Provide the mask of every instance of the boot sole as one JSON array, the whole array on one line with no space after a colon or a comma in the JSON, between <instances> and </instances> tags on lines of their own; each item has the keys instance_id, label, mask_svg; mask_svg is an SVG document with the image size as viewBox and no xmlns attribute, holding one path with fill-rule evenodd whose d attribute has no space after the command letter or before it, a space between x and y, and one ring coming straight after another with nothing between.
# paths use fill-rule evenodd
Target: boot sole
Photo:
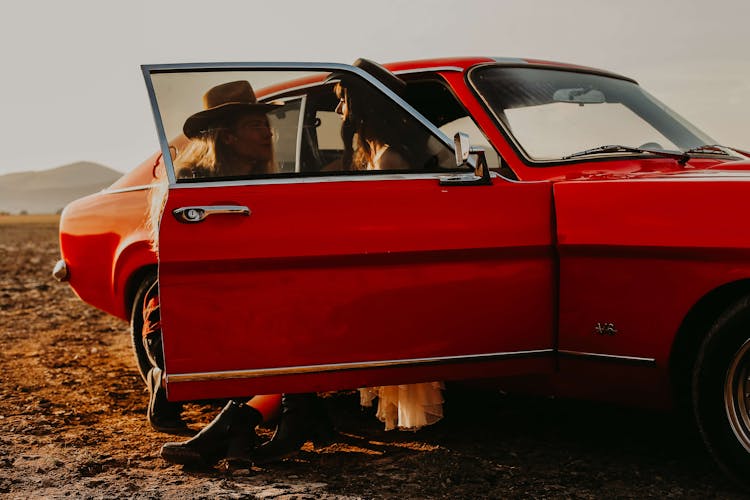
<instances>
[{"instance_id":1,"label":"boot sole","mask_svg":"<svg viewBox=\"0 0 750 500\"><path fill-rule=\"evenodd\" d=\"M206 459L199 453L191 449L166 447L166 445L161 449L160 454L161 458L168 462L180 465L199 467L210 467L217 463Z\"/></svg>"}]
</instances>

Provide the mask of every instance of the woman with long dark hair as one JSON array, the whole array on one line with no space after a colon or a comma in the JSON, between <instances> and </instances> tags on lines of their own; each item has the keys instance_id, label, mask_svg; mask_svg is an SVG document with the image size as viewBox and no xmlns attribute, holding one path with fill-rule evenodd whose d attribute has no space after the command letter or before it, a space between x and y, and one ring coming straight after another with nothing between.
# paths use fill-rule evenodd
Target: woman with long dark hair
<instances>
[{"instance_id":1,"label":"woman with long dark hair","mask_svg":"<svg viewBox=\"0 0 750 500\"><path fill-rule=\"evenodd\" d=\"M399 119L399 113L389 113L383 109L383 98L376 90L344 76L334 89L339 101L335 111L342 116L342 137L344 144L343 166L350 170L407 170L414 161L412 153L403 145L411 143L408 132ZM428 382L423 383L373 387L359 389L361 406L371 407L374 400L378 400L376 417L385 424L385 429L417 430L422 427L435 423L443 417L443 382ZM391 85L396 93L403 92L396 79Z\"/></svg>"},{"instance_id":2,"label":"woman with long dark hair","mask_svg":"<svg viewBox=\"0 0 750 500\"><path fill-rule=\"evenodd\" d=\"M375 90L352 79L343 79L333 88L339 100L336 110L342 117L341 135L344 145L342 163L345 170L406 170L410 168L411 154L404 145L406 135L397 115L387 113L382 109L383 99Z\"/></svg>"}]
</instances>

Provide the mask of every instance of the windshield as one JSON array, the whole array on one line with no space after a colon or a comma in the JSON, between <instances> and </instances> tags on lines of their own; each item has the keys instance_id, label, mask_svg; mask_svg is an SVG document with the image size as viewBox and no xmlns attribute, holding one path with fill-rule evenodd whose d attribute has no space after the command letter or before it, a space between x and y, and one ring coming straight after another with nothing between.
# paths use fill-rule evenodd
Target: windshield
<instances>
[{"instance_id":1,"label":"windshield","mask_svg":"<svg viewBox=\"0 0 750 500\"><path fill-rule=\"evenodd\" d=\"M479 68L470 74L470 80L495 115L529 159L537 161L556 161L585 150L613 144L654 150L685 151L714 141L647 93L633 81L586 73L549 69L487 66ZM633 154L623 151L606 151L600 154Z\"/></svg>"}]
</instances>

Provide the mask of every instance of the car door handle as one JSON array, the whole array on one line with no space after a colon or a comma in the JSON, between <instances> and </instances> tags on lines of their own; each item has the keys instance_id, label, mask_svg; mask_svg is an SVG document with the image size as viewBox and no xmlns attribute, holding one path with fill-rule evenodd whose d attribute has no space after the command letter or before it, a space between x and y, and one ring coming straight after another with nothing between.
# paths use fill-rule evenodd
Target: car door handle
<instances>
[{"instance_id":1,"label":"car door handle","mask_svg":"<svg viewBox=\"0 0 750 500\"><path fill-rule=\"evenodd\" d=\"M251 211L247 206L231 205L216 205L212 206L195 206L181 207L171 211L178 221L185 223L197 223L202 221L210 215L222 214L247 216L251 215Z\"/></svg>"}]
</instances>

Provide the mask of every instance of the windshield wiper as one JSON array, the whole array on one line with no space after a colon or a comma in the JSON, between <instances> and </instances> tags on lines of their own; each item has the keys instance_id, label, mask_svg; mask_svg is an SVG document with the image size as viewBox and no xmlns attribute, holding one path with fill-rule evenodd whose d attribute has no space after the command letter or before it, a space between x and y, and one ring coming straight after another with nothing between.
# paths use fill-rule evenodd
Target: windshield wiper
<instances>
[{"instance_id":1,"label":"windshield wiper","mask_svg":"<svg viewBox=\"0 0 750 500\"><path fill-rule=\"evenodd\" d=\"M680 164L684 165L689 159L689 155L685 153L656 150L632 147L620 145L604 145L601 146L577 152L562 158L563 160L583 156L600 153L628 152L637 153L643 153L656 155L676 159Z\"/></svg>"},{"instance_id":2,"label":"windshield wiper","mask_svg":"<svg viewBox=\"0 0 750 500\"><path fill-rule=\"evenodd\" d=\"M696 146L684 152L686 154L699 153L720 154L728 156L732 156L729 151L734 152L746 157L750 158L750 153L741 150L726 146L715 144L707 145Z\"/></svg>"}]
</instances>

